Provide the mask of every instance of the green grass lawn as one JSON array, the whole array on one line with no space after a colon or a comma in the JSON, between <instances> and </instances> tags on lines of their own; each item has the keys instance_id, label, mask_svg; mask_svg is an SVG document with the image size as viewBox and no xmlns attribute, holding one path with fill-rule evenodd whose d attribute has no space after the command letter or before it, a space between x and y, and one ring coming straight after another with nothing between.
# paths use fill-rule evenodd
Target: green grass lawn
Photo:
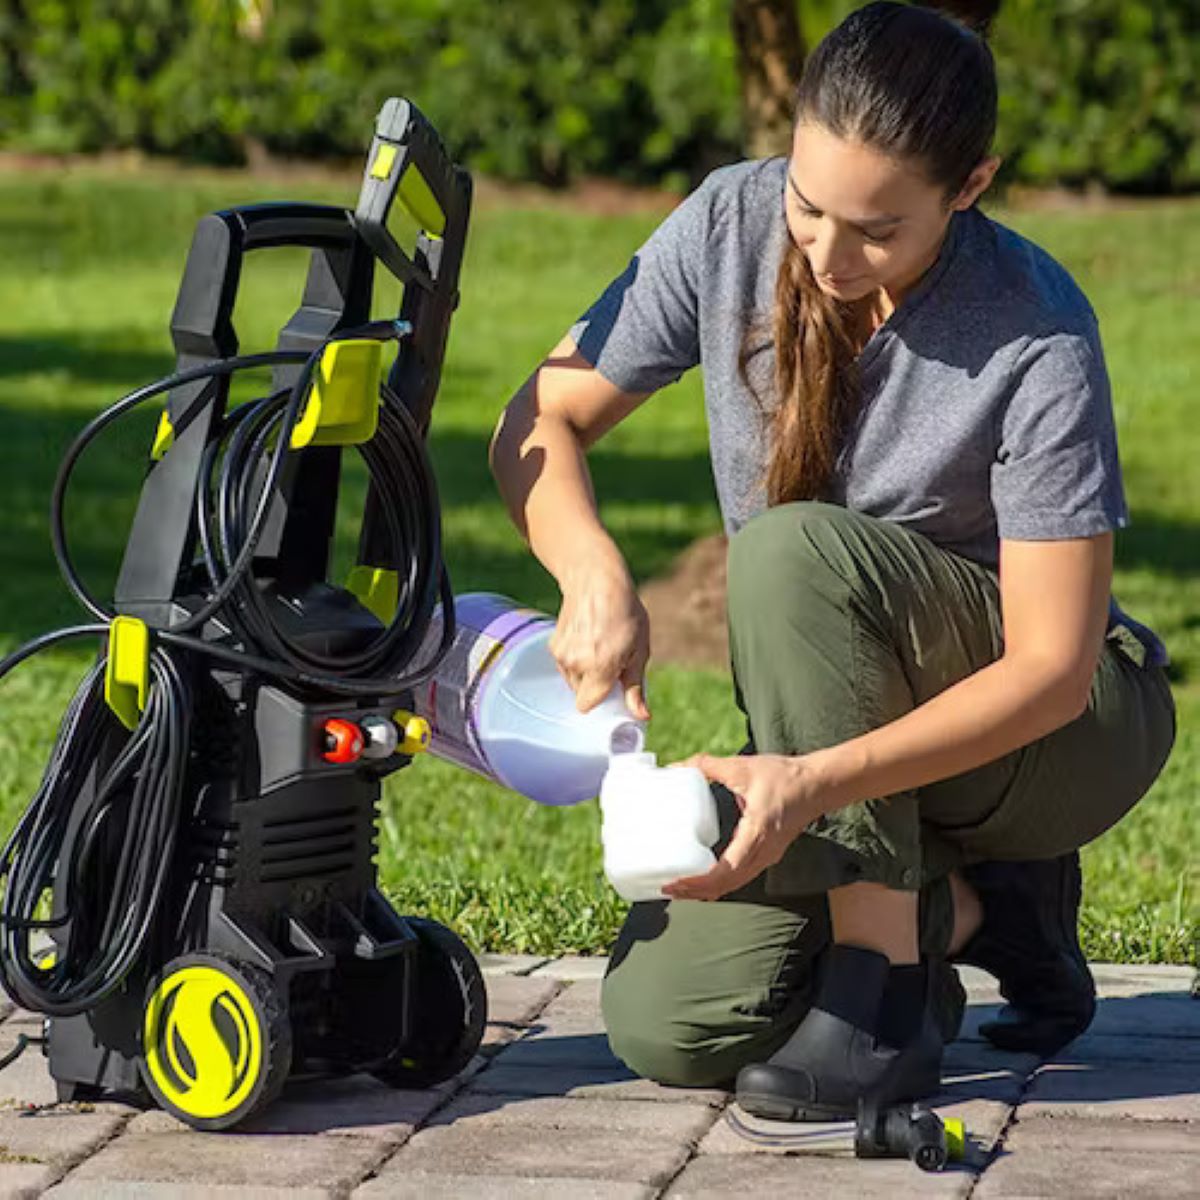
<instances>
[{"instance_id":1,"label":"green grass lawn","mask_svg":"<svg viewBox=\"0 0 1200 1200\"><path fill-rule=\"evenodd\" d=\"M1181 731L1173 760L1154 790L1125 822L1085 851L1087 949L1093 957L1123 961L1194 961L1200 917L1200 835L1196 812L1200 743L1194 731L1200 696L1200 427L1191 408L1200 350L1190 326L1200 295L1200 202L1115 211L1022 213L1006 218L1067 263L1102 315L1134 525L1118 539L1117 595L1130 612L1158 628L1172 649ZM243 175L91 167L61 174L0 172L0 486L7 519L0 557L0 652L80 617L55 572L47 536L46 505L59 454L90 413L171 368L167 323L194 222L205 211L243 201L285 197L351 203L357 183L323 178L274 184ZM486 467L486 440L507 397L652 228L655 216L595 217L560 208L485 205L476 213L431 445L441 484L449 564L456 591L495 589L554 613L558 591L509 526ZM428 758L388 781L380 865L386 886L404 908L450 922L477 948L518 952L604 952L625 909L601 876L596 804L549 810ZM604 515L641 582L661 571L690 541L720 527L709 472L700 380L692 376L647 404L596 448L591 461ZM0 819L7 828L36 787L57 721L90 652L80 646L41 657L0 684ZM148 413L112 434L81 472L70 513L72 546L94 589L111 589L156 415ZM649 692L655 711L649 745L666 758L701 750L729 754L740 744L740 724L726 673L651 665ZM299 297L303 259L289 251L251 258L237 314L243 349L266 349ZM394 311L395 294L381 296L379 312ZM346 512L341 533L353 537L352 513Z\"/></svg>"}]
</instances>

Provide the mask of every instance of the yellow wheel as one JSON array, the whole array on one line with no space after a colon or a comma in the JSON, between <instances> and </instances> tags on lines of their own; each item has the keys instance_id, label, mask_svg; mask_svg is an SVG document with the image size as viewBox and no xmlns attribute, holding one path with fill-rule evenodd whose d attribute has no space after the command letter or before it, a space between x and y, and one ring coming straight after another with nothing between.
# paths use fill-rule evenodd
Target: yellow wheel
<instances>
[{"instance_id":1,"label":"yellow wheel","mask_svg":"<svg viewBox=\"0 0 1200 1200\"><path fill-rule=\"evenodd\" d=\"M144 1013L140 1072L158 1105L197 1129L216 1130L231 1127L274 1098L287 1076L291 1059L290 1025L270 975L216 953L186 955L170 961L150 986Z\"/></svg>"}]
</instances>

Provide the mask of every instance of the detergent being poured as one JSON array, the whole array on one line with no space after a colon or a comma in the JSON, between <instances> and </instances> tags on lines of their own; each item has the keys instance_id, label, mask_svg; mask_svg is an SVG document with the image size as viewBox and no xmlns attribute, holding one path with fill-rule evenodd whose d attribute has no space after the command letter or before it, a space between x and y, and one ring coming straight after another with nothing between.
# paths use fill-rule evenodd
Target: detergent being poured
<instances>
[{"instance_id":1,"label":"detergent being poured","mask_svg":"<svg viewBox=\"0 0 1200 1200\"><path fill-rule=\"evenodd\" d=\"M645 742L645 724L629 712L618 684L602 702L587 713L578 712L573 691L559 671L547 645L556 625L550 616L494 593L469 593L455 598L456 638L435 675L417 689L414 707L431 726L429 751L545 805L569 805L597 797L611 756L641 752ZM442 636L442 611L438 607L418 661L431 657Z\"/></svg>"},{"instance_id":2,"label":"detergent being poured","mask_svg":"<svg viewBox=\"0 0 1200 1200\"><path fill-rule=\"evenodd\" d=\"M716 862L711 849L719 834L715 802L705 776L694 767L659 767L655 754L644 751L645 725L629 712L618 684L595 709L579 713L573 691L560 673L547 645L556 625L551 617L494 593L470 593L455 598L456 638L436 674L418 689L414 707L431 724L430 752L546 805L571 805L599 796L603 818L602 835L605 875L623 898L632 901L662 899L662 886L680 877L703 873ZM441 641L442 616L440 607L426 637L429 651Z\"/></svg>"}]
</instances>

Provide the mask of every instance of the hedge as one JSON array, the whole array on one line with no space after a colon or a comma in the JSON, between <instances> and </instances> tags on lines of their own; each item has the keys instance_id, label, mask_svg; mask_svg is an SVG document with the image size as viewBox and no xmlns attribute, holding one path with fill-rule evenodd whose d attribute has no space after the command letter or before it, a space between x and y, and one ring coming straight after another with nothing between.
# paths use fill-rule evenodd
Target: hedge
<instances>
[{"instance_id":1,"label":"hedge","mask_svg":"<svg viewBox=\"0 0 1200 1200\"><path fill-rule=\"evenodd\" d=\"M585 173L679 186L740 153L739 104L727 0L315 0L0 0L0 146L57 153L126 147L217 163L239 163L257 152L320 157L358 156L382 98L394 94L410 96L430 116L459 156L485 174L560 184ZM1005 0L992 33L1003 95L999 144L1010 180L1148 191L1188 190L1200 186L1200 0ZM800 19L810 44L855 4L846 0L803 0Z\"/></svg>"}]
</instances>

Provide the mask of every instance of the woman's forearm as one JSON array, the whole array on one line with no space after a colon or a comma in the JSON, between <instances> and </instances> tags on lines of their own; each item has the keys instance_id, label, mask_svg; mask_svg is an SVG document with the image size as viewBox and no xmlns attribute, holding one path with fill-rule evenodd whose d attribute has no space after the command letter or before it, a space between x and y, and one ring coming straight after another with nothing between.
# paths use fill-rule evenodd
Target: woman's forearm
<instances>
[{"instance_id":1,"label":"woman's forearm","mask_svg":"<svg viewBox=\"0 0 1200 1200\"><path fill-rule=\"evenodd\" d=\"M624 558L599 519L593 486L579 439L565 419L538 410L533 379L510 401L493 436L489 458L497 486L513 521L534 554L562 587L576 569L588 564L589 569L606 566L616 572L628 572Z\"/></svg>"},{"instance_id":2,"label":"woman's forearm","mask_svg":"<svg viewBox=\"0 0 1200 1200\"><path fill-rule=\"evenodd\" d=\"M896 794L965 772L1001 757L1054 731L1081 714L1077 685L1056 669L1041 669L1038 664L1002 657L887 725L840 744L805 756L807 765L821 772L828 784L823 791L833 799L830 810L864 800Z\"/></svg>"}]
</instances>

